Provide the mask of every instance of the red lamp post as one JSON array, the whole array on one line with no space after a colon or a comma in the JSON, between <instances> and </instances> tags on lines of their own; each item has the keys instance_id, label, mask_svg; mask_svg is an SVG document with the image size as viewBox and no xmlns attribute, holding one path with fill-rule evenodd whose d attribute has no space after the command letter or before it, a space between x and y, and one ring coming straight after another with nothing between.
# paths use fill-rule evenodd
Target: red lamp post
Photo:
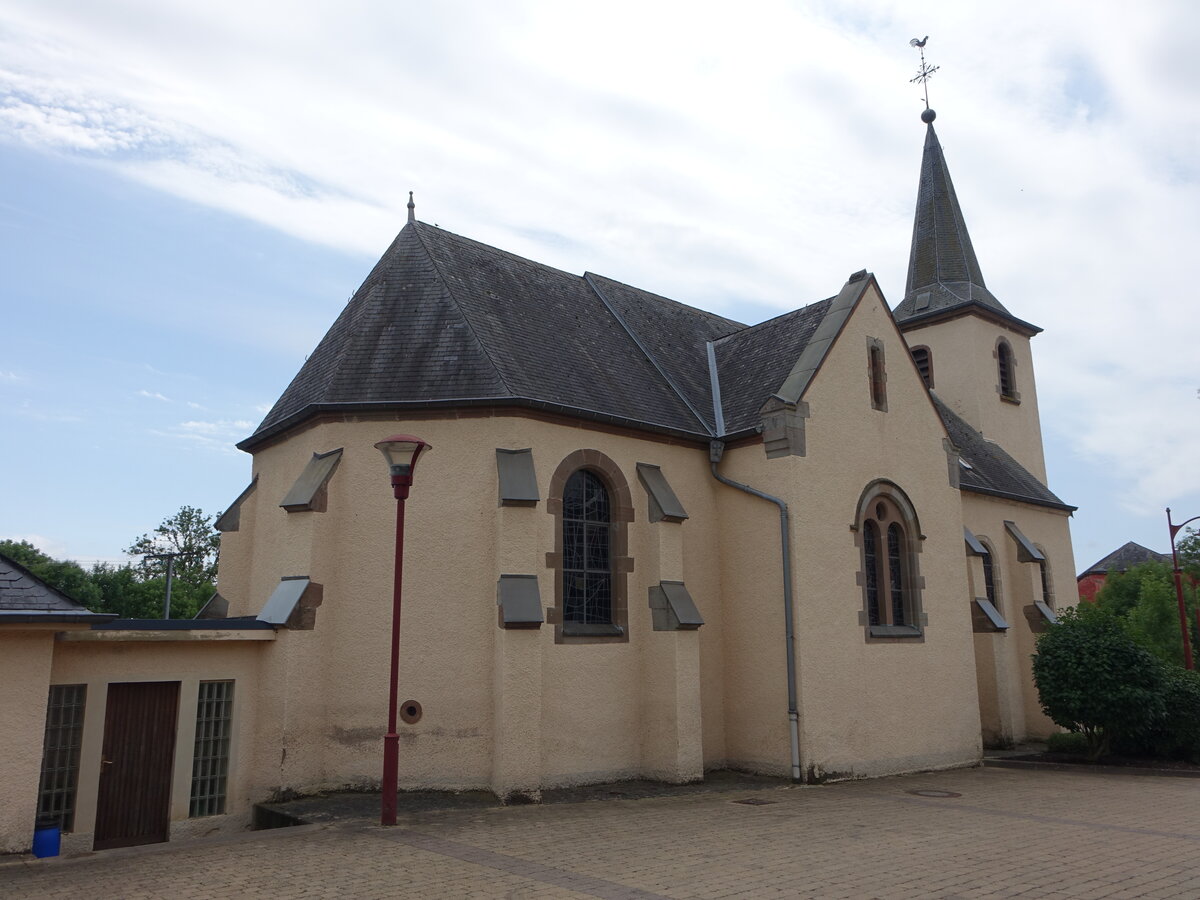
<instances>
[{"instance_id":1,"label":"red lamp post","mask_svg":"<svg viewBox=\"0 0 1200 900\"><path fill-rule=\"evenodd\" d=\"M1179 524L1173 524L1171 516L1171 509L1166 508L1172 550L1173 570L1182 636L1186 669L1194 669L1193 658L1189 639L1181 573L1175 542L1178 532L1189 523L1198 520L1200 516L1196 516ZM1200 608L1197 608L1197 624L1200 629Z\"/></svg>"},{"instance_id":2,"label":"red lamp post","mask_svg":"<svg viewBox=\"0 0 1200 900\"><path fill-rule=\"evenodd\" d=\"M389 689L388 730L384 738L384 757L382 783L381 825L396 825L398 781L398 751L399 737L397 733L398 678L405 512L405 504L413 479L413 472L421 452L431 449L431 445L418 438L407 435L395 435L373 445L384 455L388 465L394 494L397 503L393 600Z\"/></svg>"}]
</instances>

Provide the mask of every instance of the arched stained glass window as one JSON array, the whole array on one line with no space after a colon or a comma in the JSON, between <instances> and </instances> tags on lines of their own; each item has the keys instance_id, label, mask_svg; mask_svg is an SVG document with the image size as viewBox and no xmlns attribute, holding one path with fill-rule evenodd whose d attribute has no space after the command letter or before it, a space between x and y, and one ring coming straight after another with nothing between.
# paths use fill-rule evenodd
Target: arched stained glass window
<instances>
[{"instance_id":1,"label":"arched stained glass window","mask_svg":"<svg viewBox=\"0 0 1200 900\"><path fill-rule=\"evenodd\" d=\"M879 537L878 528L875 522L868 519L864 524L863 533L864 577L867 600L868 621L869 625L880 625L882 618L880 605L878 568L879 564Z\"/></svg>"},{"instance_id":2,"label":"arched stained glass window","mask_svg":"<svg viewBox=\"0 0 1200 900\"><path fill-rule=\"evenodd\" d=\"M563 491L563 558L564 622L579 624L609 624L613 622L611 545L611 507L609 495L602 481L590 471L580 469L570 476Z\"/></svg>"},{"instance_id":3,"label":"arched stained glass window","mask_svg":"<svg viewBox=\"0 0 1200 900\"><path fill-rule=\"evenodd\" d=\"M904 540L903 530L898 522L892 522L888 527L888 580L891 603L891 625L906 625L908 617L906 607L905 587L903 570Z\"/></svg>"}]
</instances>

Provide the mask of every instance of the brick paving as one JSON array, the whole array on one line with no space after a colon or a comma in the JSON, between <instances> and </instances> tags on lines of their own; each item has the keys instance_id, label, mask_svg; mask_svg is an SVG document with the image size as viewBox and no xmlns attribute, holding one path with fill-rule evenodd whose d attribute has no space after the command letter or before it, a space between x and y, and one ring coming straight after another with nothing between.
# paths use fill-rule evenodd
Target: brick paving
<instances>
[{"instance_id":1,"label":"brick paving","mask_svg":"<svg viewBox=\"0 0 1200 900\"><path fill-rule=\"evenodd\" d=\"M61 860L25 860L0 863L0 897L197 898L293 897L608 898L615 900L787 897L842 898L1200 898L1200 779L982 768L819 786L682 794L656 798L423 812L404 815L399 826L388 829L348 822L254 833L243 837L114 851ZM920 796L911 791L945 792L960 796Z\"/></svg>"}]
</instances>

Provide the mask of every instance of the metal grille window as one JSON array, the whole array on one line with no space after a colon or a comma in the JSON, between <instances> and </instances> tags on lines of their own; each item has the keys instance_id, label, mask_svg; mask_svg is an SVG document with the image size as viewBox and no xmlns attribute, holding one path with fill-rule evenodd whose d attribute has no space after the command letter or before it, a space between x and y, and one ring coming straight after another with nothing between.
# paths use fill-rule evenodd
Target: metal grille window
<instances>
[{"instance_id":1,"label":"metal grille window","mask_svg":"<svg viewBox=\"0 0 1200 900\"><path fill-rule=\"evenodd\" d=\"M51 685L49 693L39 794L38 815L57 815L65 832L73 829L81 740L86 697L86 685Z\"/></svg>"},{"instance_id":2,"label":"metal grille window","mask_svg":"<svg viewBox=\"0 0 1200 900\"><path fill-rule=\"evenodd\" d=\"M609 496L600 479L590 472L581 470L573 474L567 482L563 496L563 571L565 607L564 622L584 624L610 624L613 620L611 554L610 545L611 521Z\"/></svg>"},{"instance_id":3,"label":"metal grille window","mask_svg":"<svg viewBox=\"0 0 1200 900\"><path fill-rule=\"evenodd\" d=\"M200 682L198 695L192 781L189 815L194 817L222 814L225 809L231 727L232 723L233 681Z\"/></svg>"}]
</instances>

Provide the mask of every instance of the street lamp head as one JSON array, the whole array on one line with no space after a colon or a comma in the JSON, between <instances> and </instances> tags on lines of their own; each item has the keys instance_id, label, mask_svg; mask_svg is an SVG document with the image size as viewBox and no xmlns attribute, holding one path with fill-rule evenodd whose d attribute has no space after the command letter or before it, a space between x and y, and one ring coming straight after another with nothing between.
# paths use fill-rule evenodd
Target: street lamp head
<instances>
[{"instance_id":1,"label":"street lamp head","mask_svg":"<svg viewBox=\"0 0 1200 900\"><path fill-rule=\"evenodd\" d=\"M431 449L431 445L421 439L408 435L394 435L373 445L383 454L388 466L394 487L406 487L412 484L413 473L418 460L423 451Z\"/></svg>"}]
</instances>

